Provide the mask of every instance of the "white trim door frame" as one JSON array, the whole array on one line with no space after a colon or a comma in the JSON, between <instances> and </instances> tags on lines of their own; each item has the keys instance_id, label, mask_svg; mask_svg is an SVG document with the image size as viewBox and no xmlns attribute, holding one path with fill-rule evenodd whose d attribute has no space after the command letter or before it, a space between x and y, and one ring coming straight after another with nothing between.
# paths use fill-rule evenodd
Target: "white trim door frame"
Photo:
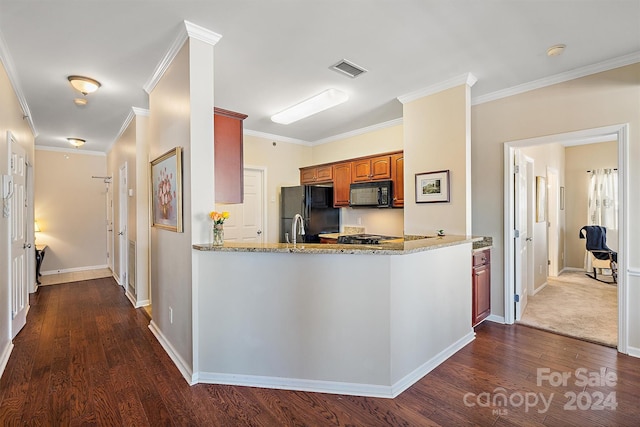
<instances>
[{"instance_id":1,"label":"white trim door frame","mask_svg":"<svg viewBox=\"0 0 640 427\"><path fill-rule=\"evenodd\" d=\"M561 143L587 141L600 137L609 136L618 143L619 207L618 219L619 225L618 282L618 351L628 355L629 308L629 284L628 255L629 251L627 233L628 228L626 208L628 204L629 195L628 180L628 141L629 127L628 123L609 126L521 140L509 141L504 143L504 228L503 232L504 240L504 297L505 323L512 325L515 321L515 277L517 273L515 265L515 240L514 195L514 156L517 148L555 143Z\"/></svg>"}]
</instances>

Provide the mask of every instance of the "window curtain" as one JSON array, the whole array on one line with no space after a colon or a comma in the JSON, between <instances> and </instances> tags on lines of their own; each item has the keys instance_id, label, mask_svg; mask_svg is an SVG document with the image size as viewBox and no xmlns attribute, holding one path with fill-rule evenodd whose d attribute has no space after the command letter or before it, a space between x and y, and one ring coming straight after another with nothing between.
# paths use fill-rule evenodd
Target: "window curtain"
<instances>
[{"instance_id":1,"label":"window curtain","mask_svg":"<svg viewBox=\"0 0 640 427\"><path fill-rule=\"evenodd\" d=\"M589 172L588 199L588 212L587 225L597 225L606 227L607 231L607 245L614 250L617 250L618 244L618 177L617 170L613 169L596 169ZM591 257L585 252L585 268L588 272L592 270Z\"/></svg>"}]
</instances>

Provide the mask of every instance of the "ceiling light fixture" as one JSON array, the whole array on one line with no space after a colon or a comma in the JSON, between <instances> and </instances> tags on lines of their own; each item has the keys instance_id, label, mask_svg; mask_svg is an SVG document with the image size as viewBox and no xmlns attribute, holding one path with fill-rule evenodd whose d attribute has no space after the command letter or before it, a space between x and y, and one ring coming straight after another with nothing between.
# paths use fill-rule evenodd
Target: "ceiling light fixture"
<instances>
[{"instance_id":1,"label":"ceiling light fixture","mask_svg":"<svg viewBox=\"0 0 640 427\"><path fill-rule=\"evenodd\" d=\"M289 124L345 102L349 99L348 95L344 92L334 89L329 89L318 94L287 109L272 116L271 121L282 124Z\"/></svg>"},{"instance_id":2,"label":"ceiling light fixture","mask_svg":"<svg viewBox=\"0 0 640 427\"><path fill-rule=\"evenodd\" d=\"M69 143L77 148L85 144L86 140L78 138L67 138L67 139Z\"/></svg>"},{"instance_id":3,"label":"ceiling light fixture","mask_svg":"<svg viewBox=\"0 0 640 427\"><path fill-rule=\"evenodd\" d=\"M562 44L556 44L558 45L551 46L547 51L547 56L551 57L561 55L564 51L566 47L566 45Z\"/></svg>"},{"instance_id":4,"label":"ceiling light fixture","mask_svg":"<svg viewBox=\"0 0 640 427\"><path fill-rule=\"evenodd\" d=\"M72 75L73 76L68 76L68 80L73 87L84 95L95 92L99 88L101 87L101 83L93 79L87 77Z\"/></svg>"},{"instance_id":5,"label":"ceiling light fixture","mask_svg":"<svg viewBox=\"0 0 640 427\"><path fill-rule=\"evenodd\" d=\"M84 106L88 104L88 100L85 98L75 98L73 102L78 106Z\"/></svg>"}]
</instances>

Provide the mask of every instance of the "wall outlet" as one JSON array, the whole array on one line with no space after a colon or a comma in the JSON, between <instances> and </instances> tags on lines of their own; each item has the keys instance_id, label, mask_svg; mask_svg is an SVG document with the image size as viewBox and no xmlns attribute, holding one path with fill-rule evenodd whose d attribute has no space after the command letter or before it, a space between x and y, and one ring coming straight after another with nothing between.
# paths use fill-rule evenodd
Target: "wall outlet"
<instances>
[{"instance_id":1,"label":"wall outlet","mask_svg":"<svg viewBox=\"0 0 640 427\"><path fill-rule=\"evenodd\" d=\"M169 307L169 314L170 320L170 324L173 324L173 312L172 307Z\"/></svg>"}]
</instances>

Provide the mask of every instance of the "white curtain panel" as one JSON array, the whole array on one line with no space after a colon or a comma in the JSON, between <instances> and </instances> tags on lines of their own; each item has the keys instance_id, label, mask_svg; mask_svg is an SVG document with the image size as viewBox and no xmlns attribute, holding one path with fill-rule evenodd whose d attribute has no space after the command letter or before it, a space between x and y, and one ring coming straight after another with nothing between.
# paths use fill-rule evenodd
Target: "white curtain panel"
<instances>
[{"instance_id":1,"label":"white curtain panel","mask_svg":"<svg viewBox=\"0 0 640 427\"><path fill-rule=\"evenodd\" d=\"M589 172L588 199L588 210L587 225L597 225L606 227L607 231L607 246L613 250L617 251L618 247L618 174L616 169L596 169ZM592 271L591 258L585 250L585 270Z\"/></svg>"}]
</instances>

